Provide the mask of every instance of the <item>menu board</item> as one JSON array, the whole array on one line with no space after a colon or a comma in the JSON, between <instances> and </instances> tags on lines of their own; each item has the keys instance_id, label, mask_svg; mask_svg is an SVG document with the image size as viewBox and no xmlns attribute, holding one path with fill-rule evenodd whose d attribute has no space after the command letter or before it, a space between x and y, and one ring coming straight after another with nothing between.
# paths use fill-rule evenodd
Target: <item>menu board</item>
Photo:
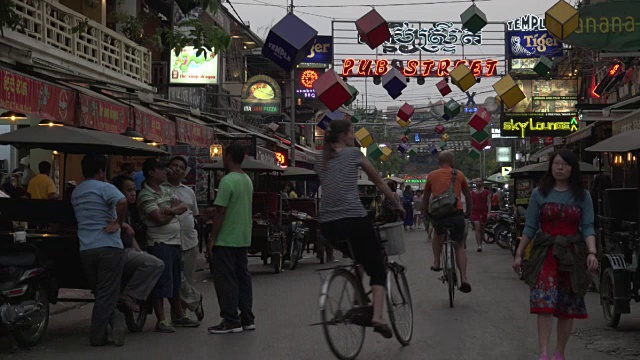
<instances>
[{"instance_id":1,"label":"menu board","mask_svg":"<svg viewBox=\"0 0 640 360\"><path fill-rule=\"evenodd\" d=\"M516 205L527 205L531 196L533 189L533 180L522 179L524 180L516 180Z\"/></svg>"},{"instance_id":2,"label":"menu board","mask_svg":"<svg viewBox=\"0 0 640 360\"><path fill-rule=\"evenodd\" d=\"M577 102L577 80L518 80L517 83L527 97L511 109L509 113L519 113L514 115L523 115L527 114L531 116L558 116L569 115L577 112L576 106Z\"/></svg>"}]
</instances>

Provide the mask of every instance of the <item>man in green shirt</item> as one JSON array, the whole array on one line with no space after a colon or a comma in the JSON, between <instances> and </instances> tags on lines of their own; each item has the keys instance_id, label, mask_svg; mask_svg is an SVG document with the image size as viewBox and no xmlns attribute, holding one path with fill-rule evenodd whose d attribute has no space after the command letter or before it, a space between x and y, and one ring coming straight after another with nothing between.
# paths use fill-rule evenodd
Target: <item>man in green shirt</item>
<instances>
[{"instance_id":1,"label":"man in green shirt","mask_svg":"<svg viewBox=\"0 0 640 360\"><path fill-rule=\"evenodd\" d=\"M253 185L248 175L240 168L245 156L244 148L237 143L233 143L224 150L223 160L225 168L230 172L222 178L214 205L216 210L208 250L214 265L213 279L220 308L220 314L223 319L219 325L210 327L208 331L213 334L239 333L245 330L255 330L254 317L252 310L252 287L251 276L248 270L248 248L251 244Z\"/></svg>"}]
</instances>

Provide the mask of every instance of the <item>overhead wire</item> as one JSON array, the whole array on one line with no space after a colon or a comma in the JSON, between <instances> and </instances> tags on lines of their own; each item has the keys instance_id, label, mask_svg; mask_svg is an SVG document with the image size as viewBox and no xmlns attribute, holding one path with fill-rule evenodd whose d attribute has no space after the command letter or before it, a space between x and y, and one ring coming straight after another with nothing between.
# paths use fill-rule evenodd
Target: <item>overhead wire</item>
<instances>
[{"instance_id":1,"label":"overhead wire","mask_svg":"<svg viewBox=\"0 0 640 360\"><path fill-rule=\"evenodd\" d=\"M468 3L468 0L456 0L446 1L436 0L438 1L426 2L426 1L407 3L395 3L373 4L335 4L329 5L325 4L321 5L296 5L295 8L336 8L359 7L369 7L373 8L378 7L406 6L414 6L437 5L441 4L464 3ZM258 2L265 5L281 7L282 5L267 3L263 1ZM249 5L258 5L253 3L240 2L236 2L236 4ZM475 0L481 2L488 2L494 0ZM257 1L255 0L249 0L252 1Z\"/></svg>"}]
</instances>

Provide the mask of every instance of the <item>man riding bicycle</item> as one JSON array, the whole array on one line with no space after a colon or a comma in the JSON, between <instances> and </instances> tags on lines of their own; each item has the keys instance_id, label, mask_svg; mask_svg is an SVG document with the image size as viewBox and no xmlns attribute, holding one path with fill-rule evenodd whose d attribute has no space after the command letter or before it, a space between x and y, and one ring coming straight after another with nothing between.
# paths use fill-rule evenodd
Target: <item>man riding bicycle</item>
<instances>
[{"instance_id":1,"label":"man riding bicycle","mask_svg":"<svg viewBox=\"0 0 640 360\"><path fill-rule=\"evenodd\" d=\"M440 168L428 174L428 181L425 187L423 211L431 217L435 230L435 234L432 244L434 255L434 264L431 268L432 271L441 271L442 235L446 232L445 225L451 226L450 235L451 239L456 242L456 258L461 277L460 291L466 293L472 291L467 276L467 258L464 247L465 223L465 218L470 215L473 204L469 186L465 176L461 171L454 169L454 155L447 150L439 153ZM433 206L434 201L445 201L446 194L451 190L455 196L455 204L449 212ZM463 193L466 199L466 213L463 209L461 197ZM433 213L437 210L441 210L439 216Z\"/></svg>"}]
</instances>

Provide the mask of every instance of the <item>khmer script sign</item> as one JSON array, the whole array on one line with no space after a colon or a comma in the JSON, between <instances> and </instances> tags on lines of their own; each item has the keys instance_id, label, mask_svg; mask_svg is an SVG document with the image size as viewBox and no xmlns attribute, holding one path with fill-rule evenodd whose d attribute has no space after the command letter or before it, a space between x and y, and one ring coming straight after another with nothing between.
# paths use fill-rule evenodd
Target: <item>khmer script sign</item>
<instances>
[{"instance_id":1,"label":"khmer script sign","mask_svg":"<svg viewBox=\"0 0 640 360\"><path fill-rule=\"evenodd\" d=\"M457 47L462 45L469 46L482 44L482 31L475 34L467 30L462 29L460 24L455 24L452 22L437 22L428 24L404 22L390 22L389 27L391 34L391 39L382 45L383 54L405 54L407 55L422 52L434 54L439 52L452 54L456 53ZM358 35L358 42L363 45L364 43Z\"/></svg>"}]
</instances>

